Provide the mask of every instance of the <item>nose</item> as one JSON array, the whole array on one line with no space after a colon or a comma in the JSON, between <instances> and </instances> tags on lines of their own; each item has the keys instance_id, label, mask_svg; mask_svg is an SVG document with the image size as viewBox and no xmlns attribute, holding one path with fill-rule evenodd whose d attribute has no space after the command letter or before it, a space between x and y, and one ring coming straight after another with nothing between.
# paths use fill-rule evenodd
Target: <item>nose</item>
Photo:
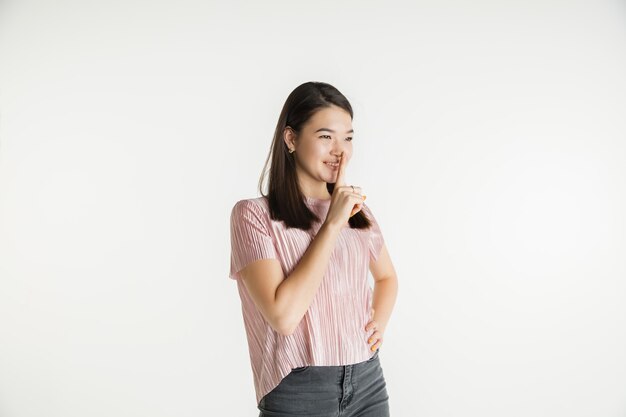
<instances>
[{"instance_id":1,"label":"nose","mask_svg":"<svg viewBox=\"0 0 626 417\"><path fill-rule=\"evenodd\" d=\"M338 157L344 152L348 149L347 148L341 141L333 141L332 154L337 157Z\"/></svg>"},{"instance_id":2,"label":"nose","mask_svg":"<svg viewBox=\"0 0 626 417\"><path fill-rule=\"evenodd\" d=\"M334 158L338 160L341 156L342 154L342 150L334 150L331 153L333 157ZM345 156L345 151L344 154Z\"/></svg>"}]
</instances>

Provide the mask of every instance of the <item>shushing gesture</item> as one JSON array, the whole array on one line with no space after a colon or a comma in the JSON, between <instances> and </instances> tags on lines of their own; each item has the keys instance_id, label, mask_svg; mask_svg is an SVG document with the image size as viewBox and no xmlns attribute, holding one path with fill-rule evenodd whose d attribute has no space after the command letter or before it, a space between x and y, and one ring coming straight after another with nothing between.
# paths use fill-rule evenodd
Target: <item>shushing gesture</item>
<instances>
[{"instance_id":1,"label":"shushing gesture","mask_svg":"<svg viewBox=\"0 0 626 417\"><path fill-rule=\"evenodd\" d=\"M351 217L362 209L362 204L366 197L361 194L361 187L346 185L345 178L346 163L345 152L342 152L339 163L337 177L325 223L339 227L343 227Z\"/></svg>"}]
</instances>

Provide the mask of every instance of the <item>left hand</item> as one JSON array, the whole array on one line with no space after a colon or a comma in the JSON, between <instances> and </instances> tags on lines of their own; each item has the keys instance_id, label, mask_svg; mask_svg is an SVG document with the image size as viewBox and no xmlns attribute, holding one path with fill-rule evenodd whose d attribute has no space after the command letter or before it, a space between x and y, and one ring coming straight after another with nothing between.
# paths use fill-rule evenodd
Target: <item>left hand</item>
<instances>
[{"instance_id":1,"label":"left hand","mask_svg":"<svg viewBox=\"0 0 626 417\"><path fill-rule=\"evenodd\" d=\"M374 313L373 307L371 311L371 316L372 320L366 325L365 331L374 330L370 335L368 339L368 345L370 345L370 351L374 351L380 348L383 340L383 331L378 328L378 323L373 319Z\"/></svg>"}]
</instances>

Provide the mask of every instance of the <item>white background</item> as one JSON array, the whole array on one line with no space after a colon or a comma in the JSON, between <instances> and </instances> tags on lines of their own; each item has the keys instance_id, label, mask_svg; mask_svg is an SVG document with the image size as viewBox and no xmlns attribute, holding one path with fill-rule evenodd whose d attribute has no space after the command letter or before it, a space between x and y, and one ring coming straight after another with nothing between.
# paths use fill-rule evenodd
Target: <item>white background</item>
<instances>
[{"instance_id":1,"label":"white background","mask_svg":"<svg viewBox=\"0 0 626 417\"><path fill-rule=\"evenodd\" d=\"M229 280L229 214L236 200L258 196L256 187L280 110L288 94L298 85L310 80L330 82L348 97L355 109L354 155L347 172L348 182L361 186L382 230L399 278L400 291L380 354L393 416L624 417L626 405L626 6L619 1L429 1L400 3L364 2L121 1L9 1L0 6L0 417L258 416L236 281Z\"/></svg>"}]
</instances>

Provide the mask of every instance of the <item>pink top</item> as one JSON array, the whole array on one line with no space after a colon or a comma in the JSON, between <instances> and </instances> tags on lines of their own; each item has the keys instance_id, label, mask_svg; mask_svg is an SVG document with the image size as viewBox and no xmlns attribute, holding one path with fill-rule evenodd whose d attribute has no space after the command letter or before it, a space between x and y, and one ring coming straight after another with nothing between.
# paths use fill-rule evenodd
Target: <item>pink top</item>
<instances>
[{"instance_id":1,"label":"pink top","mask_svg":"<svg viewBox=\"0 0 626 417\"><path fill-rule=\"evenodd\" d=\"M259 259L274 258L278 260L286 277L291 273L321 227L330 206L330 201L305 197L306 203L320 218L309 231L293 228L286 228L282 221L275 221L270 218L267 199L262 197L237 201L231 212L231 256L230 277L237 281L253 374L257 403L296 367L309 366L335 366L353 364L367 360L374 355L367 341L371 332L364 329L370 318L372 290L367 281L370 258L377 259L384 242L380 228L365 202L361 208L372 223L371 229L353 229L347 226L341 230L330 258L328 268L308 310L292 335L284 336L277 332L268 324L251 299L244 284L239 278L238 272L248 264Z\"/></svg>"}]
</instances>

